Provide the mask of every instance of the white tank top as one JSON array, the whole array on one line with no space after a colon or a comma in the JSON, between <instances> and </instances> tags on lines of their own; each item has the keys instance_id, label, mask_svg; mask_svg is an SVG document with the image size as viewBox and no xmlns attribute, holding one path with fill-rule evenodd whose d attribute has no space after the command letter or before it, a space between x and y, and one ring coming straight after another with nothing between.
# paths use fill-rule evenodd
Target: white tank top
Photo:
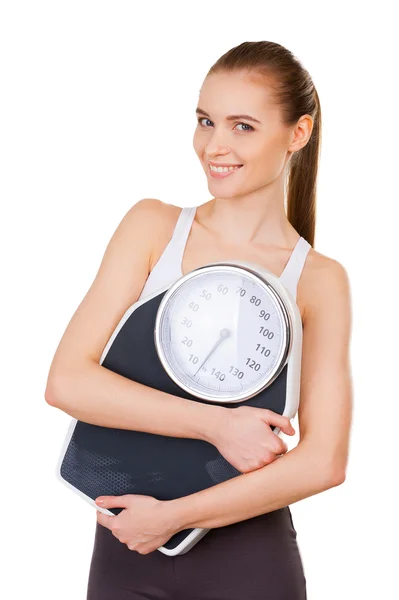
<instances>
[{"instance_id":1,"label":"white tank top","mask_svg":"<svg viewBox=\"0 0 399 600\"><path fill-rule=\"evenodd\" d=\"M141 293L139 299L151 294L157 290L165 287L169 284L173 283L183 276L181 264L187 240L197 208L198 207L184 207L180 213L171 238L157 262L148 277ZM284 285L291 293L296 301L297 288L298 282L301 275L308 252L312 246L301 236L292 252L283 272L279 278Z\"/></svg>"}]
</instances>

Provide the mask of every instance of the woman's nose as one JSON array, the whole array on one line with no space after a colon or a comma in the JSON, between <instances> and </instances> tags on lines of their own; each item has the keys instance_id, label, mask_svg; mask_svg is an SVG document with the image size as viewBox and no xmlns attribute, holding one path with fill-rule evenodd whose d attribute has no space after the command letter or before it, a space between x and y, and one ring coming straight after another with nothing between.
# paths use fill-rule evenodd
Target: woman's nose
<instances>
[{"instance_id":1,"label":"woman's nose","mask_svg":"<svg viewBox=\"0 0 399 600\"><path fill-rule=\"evenodd\" d=\"M206 147L206 157L207 155L211 161L214 157L222 155L227 155L232 153L231 147L229 147L220 137L216 140L216 136L213 136L211 140L207 143Z\"/></svg>"}]
</instances>

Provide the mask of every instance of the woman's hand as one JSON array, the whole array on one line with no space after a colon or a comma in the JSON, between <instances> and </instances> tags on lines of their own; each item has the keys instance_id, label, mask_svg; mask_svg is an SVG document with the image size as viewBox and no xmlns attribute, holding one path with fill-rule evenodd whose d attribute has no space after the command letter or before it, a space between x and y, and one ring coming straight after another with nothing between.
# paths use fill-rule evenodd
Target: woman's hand
<instances>
[{"instance_id":1,"label":"woman's hand","mask_svg":"<svg viewBox=\"0 0 399 600\"><path fill-rule=\"evenodd\" d=\"M288 448L286 443L271 430L269 424L275 426L288 435L293 435L295 431L288 418L267 409L248 406L241 406L234 409L227 408L219 421L215 425L213 432L207 437L208 441L214 445L229 463L242 473L254 471L272 462L280 455L284 454Z\"/></svg>"},{"instance_id":2,"label":"woman's hand","mask_svg":"<svg viewBox=\"0 0 399 600\"><path fill-rule=\"evenodd\" d=\"M150 496L132 494L118 496L101 496L96 499L97 505L106 508L125 508L117 515L107 515L97 510L97 522L110 530L119 541L126 544L130 550L134 550L142 554L147 554L159 548L181 529L180 525L173 515L172 511L168 510L169 503L162 501Z\"/></svg>"}]
</instances>

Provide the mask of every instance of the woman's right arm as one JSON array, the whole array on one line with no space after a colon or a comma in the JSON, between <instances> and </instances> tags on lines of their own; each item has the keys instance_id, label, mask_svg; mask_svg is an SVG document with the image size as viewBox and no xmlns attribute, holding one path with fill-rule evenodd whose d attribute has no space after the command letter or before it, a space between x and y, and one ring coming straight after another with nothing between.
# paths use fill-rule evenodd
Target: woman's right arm
<instances>
[{"instance_id":1,"label":"woman's right arm","mask_svg":"<svg viewBox=\"0 0 399 600\"><path fill-rule=\"evenodd\" d=\"M114 233L107 247L95 279L69 323L56 350L48 375L45 397L47 403L84 422L102 426L148 432L175 437L188 437L211 441L224 417L226 408L217 406L211 406L169 394L131 380L108 369L99 364L103 350L124 313L139 297L150 271L150 264L155 241L160 234L164 222L166 206L159 200L146 198L139 201L127 212Z\"/></svg>"}]
</instances>

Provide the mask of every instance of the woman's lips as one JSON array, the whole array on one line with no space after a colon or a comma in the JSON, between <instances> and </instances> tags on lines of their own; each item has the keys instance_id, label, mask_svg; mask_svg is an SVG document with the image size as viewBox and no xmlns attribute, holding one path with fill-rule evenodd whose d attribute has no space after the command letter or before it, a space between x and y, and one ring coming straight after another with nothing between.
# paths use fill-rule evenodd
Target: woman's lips
<instances>
[{"instance_id":1,"label":"woman's lips","mask_svg":"<svg viewBox=\"0 0 399 600\"><path fill-rule=\"evenodd\" d=\"M213 178L221 179L230 176L235 173L242 168L243 165L237 168L233 169L229 171L221 172L213 171L208 163L208 169L210 173Z\"/></svg>"}]
</instances>

